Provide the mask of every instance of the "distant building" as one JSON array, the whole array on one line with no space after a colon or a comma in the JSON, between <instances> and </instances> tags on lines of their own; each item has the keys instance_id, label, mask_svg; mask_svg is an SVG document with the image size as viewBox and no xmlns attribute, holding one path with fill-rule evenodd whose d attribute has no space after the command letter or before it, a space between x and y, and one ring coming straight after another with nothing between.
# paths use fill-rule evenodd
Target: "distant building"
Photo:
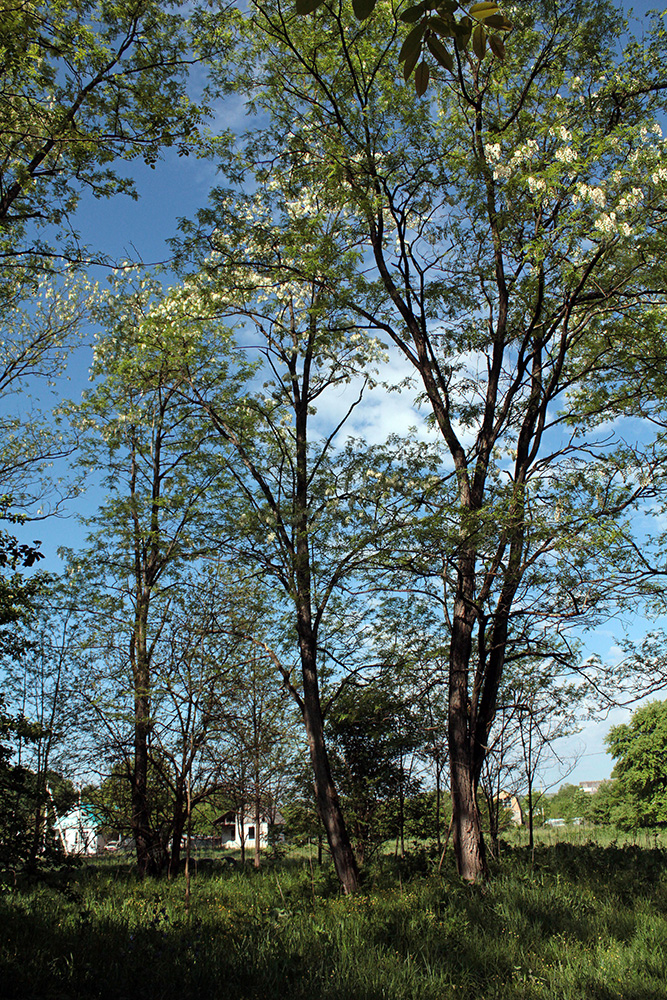
<instances>
[{"instance_id":1,"label":"distant building","mask_svg":"<svg viewBox=\"0 0 667 1000\"><path fill-rule=\"evenodd\" d=\"M598 791L603 782L602 780L598 780L594 781L583 781L579 782L579 786L581 790L589 794L593 794Z\"/></svg>"},{"instance_id":2,"label":"distant building","mask_svg":"<svg viewBox=\"0 0 667 1000\"><path fill-rule=\"evenodd\" d=\"M241 847L244 841L246 848L250 847L254 848L257 834L254 810L243 813L233 810L224 814L214 821L220 830L220 842L222 847L233 849ZM264 811L260 814L259 841L261 847L267 846L269 841L269 832L270 826L284 826L284 819L278 811L269 816Z\"/></svg>"},{"instance_id":3,"label":"distant building","mask_svg":"<svg viewBox=\"0 0 667 1000\"><path fill-rule=\"evenodd\" d=\"M101 822L91 805L78 804L64 816L58 819L56 826L56 832L66 854L77 855L92 855L104 849L108 838L100 832Z\"/></svg>"},{"instance_id":4,"label":"distant building","mask_svg":"<svg viewBox=\"0 0 667 1000\"><path fill-rule=\"evenodd\" d=\"M513 823L518 826L523 825L524 821L522 809L517 796L505 790L500 790L498 797L499 803L505 808L511 811L511 818Z\"/></svg>"}]
</instances>

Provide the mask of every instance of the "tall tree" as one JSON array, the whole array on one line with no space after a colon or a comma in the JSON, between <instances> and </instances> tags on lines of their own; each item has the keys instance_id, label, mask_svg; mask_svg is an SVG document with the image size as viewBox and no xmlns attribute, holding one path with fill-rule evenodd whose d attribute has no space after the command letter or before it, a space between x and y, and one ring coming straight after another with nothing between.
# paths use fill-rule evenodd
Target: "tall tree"
<instances>
[{"instance_id":1,"label":"tall tree","mask_svg":"<svg viewBox=\"0 0 667 1000\"><path fill-rule=\"evenodd\" d=\"M653 701L636 709L628 723L612 727L606 739L607 747L616 762L612 773L613 783L612 790L616 816L625 827L639 827L663 824L667 821L667 702Z\"/></svg>"},{"instance_id":2,"label":"tall tree","mask_svg":"<svg viewBox=\"0 0 667 1000\"><path fill-rule=\"evenodd\" d=\"M178 145L179 152L189 153L202 111L188 99L183 82L194 53L179 4L152 0L127 0L111 5L95 0L51 0L47 2L19 3L3 11L0 39L3 55L0 70L0 105L3 109L0 130L0 247L4 266L24 266L32 260L45 264L54 254L63 259L80 259L81 253L71 219L81 190L89 189L96 198L121 192L134 195L133 181L115 172L112 165L116 159L141 157L153 165L165 146ZM56 230L44 233L45 226Z\"/></svg>"},{"instance_id":3,"label":"tall tree","mask_svg":"<svg viewBox=\"0 0 667 1000\"><path fill-rule=\"evenodd\" d=\"M380 542L401 528L417 506L392 487L392 469L399 479L427 468L432 458L416 445L411 453L394 442L374 452L354 442L339 444L340 433L372 378L371 369L381 352L380 344L366 340L328 295L321 295L317 287L321 268L346 267L326 252L327 233L308 221L308 200L317 194L290 190L289 178L275 176L268 193L245 197L221 197L216 208L218 231L234 234L232 259L207 258L203 272L174 293L154 317L164 325L160 339L180 390L201 408L226 449L226 460L237 486L227 502L227 515L235 521L227 543L248 570L274 582L289 631L297 643L300 678L291 669L292 648L273 650L275 662L302 715L307 735L318 805L340 881L348 893L357 888L358 872L327 753L321 667L323 652L344 672L358 670L369 603L358 595L362 569L372 560ZM219 338L229 335L209 323L196 326L198 316L207 313L244 322L243 347L248 354L256 344L266 382L260 390L251 384L240 405L221 407L214 397L220 380L216 361ZM317 411L355 380L359 380L338 415L317 420ZM301 281L291 280L292 263L307 261L313 272ZM262 253L270 276L248 266L248 258Z\"/></svg>"},{"instance_id":4,"label":"tall tree","mask_svg":"<svg viewBox=\"0 0 667 1000\"><path fill-rule=\"evenodd\" d=\"M155 282L143 277L134 289L109 293L98 312L104 332L97 345L92 373L97 382L72 413L83 434L81 459L90 474L100 475L109 494L89 523L91 530L89 550L72 558L74 576L83 586L91 613L90 640L91 685L100 664L107 684L109 669L120 694L129 682L132 699L132 755L129 775L132 792L132 830L136 842L139 869L146 874L161 868L165 860L164 845L151 821L148 793L150 747L155 721L156 657L161 637L170 617L170 591L187 565L211 549L204 539L206 513L220 486L221 470L211 456L211 432L197 408L187 406L165 370L154 366L153 348L146 331L151 303L160 291ZM218 383L216 401L221 408L233 403L235 382L230 361L229 378ZM218 358L220 372L225 364L222 346Z\"/></svg>"},{"instance_id":5,"label":"tall tree","mask_svg":"<svg viewBox=\"0 0 667 1000\"><path fill-rule=\"evenodd\" d=\"M644 47L631 41L623 59L614 57L625 25L611 5L590 10L577 0L562 6L539 2L513 12L517 26L504 62L481 59L482 50L458 51L453 76L438 81L428 102L417 103L396 80L393 42L398 36L398 10L385 6L361 26L349 18L346 5L325 5L310 22L291 19L280 2L261 4L255 17L239 85L251 93L252 107L269 117L269 127L253 129L250 156L290 176L294 190L318 186L319 199L310 219L337 218L329 243L357 272L333 286L323 271L316 284L352 315L388 336L418 373L452 467L446 504L456 511L444 576L449 630L449 751L456 855L461 876L473 881L487 870L476 792L495 713L511 630L524 611L541 603L545 619L578 618L610 608L627 582L634 551L625 514L651 490L656 457L611 435L604 439L589 428L618 412L610 399L577 400L576 388L613 370L615 341L646 321L665 294L662 272L665 153L656 116L663 112L662 34L657 30ZM225 232L210 232L210 246L222 259L230 253Z\"/></svg>"}]
</instances>

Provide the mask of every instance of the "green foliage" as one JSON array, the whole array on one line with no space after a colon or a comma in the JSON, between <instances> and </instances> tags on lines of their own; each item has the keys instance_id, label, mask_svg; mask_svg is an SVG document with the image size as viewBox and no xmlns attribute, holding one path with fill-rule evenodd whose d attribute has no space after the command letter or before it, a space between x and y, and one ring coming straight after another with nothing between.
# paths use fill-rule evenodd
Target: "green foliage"
<instances>
[{"instance_id":1,"label":"green foliage","mask_svg":"<svg viewBox=\"0 0 667 1000\"><path fill-rule=\"evenodd\" d=\"M629 723L613 727L605 739L610 752L616 763L612 773L613 783L613 803L611 814L613 821L626 828L644 827L667 823L667 701L653 701L635 710Z\"/></svg>"},{"instance_id":2,"label":"green foliage","mask_svg":"<svg viewBox=\"0 0 667 1000\"><path fill-rule=\"evenodd\" d=\"M37 774L17 759L17 747L39 742L43 735L42 727L20 715L11 715L6 711L4 699L0 695L0 872L16 873L28 865L34 867L37 861L42 869L60 855L60 847L54 829L56 808L60 814L69 809L75 798L74 789L70 782L52 770L43 775ZM39 846L36 853L35 840Z\"/></svg>"},{"instance_id":3,"label":"green foliage","mask_svg":"<svg viewBox=\"0 0 667 1000\"><path fill-rule=\"evenodd\" d=\"M406 799L405 807L406 832L409 837L427 841L436 841L438 828L437 803L436 791L430 790L411 795ZM441 795L440 808L440 824L441 836L446 832L451 816L451 802L448 794L444 791Z\"/></svg>"},{"instance_id":4,"label":"green foliage","mask_svg":"<svg viewBox=\"0 0 667 1000\"><path fill-rule=\"evenodd\" d=\"M361 863L367 860L383 841L396 833L399 821L397 813L401 800L415 793L420 783L408 772L411 754L420 743L421 735L418 722L396 692L386 683L371 681L367 686L359 688L349 684L339 696L329 712L326 731L331 750L332 766L345 808L346 821L354 832L357 854Z\"/></svg>"},{"instance_id":5,"label":"green foliage","mask_svg":"<svg viewBox=\"0 0 667 1000\"><path fill-rule=\"evenodd\" d=\"M544 809L544 819L555 818L562 818L569 822L575 818L587 818L593 797L574 784L563 784L554 795L541 797L538 805Z\"/></svg>"},{"instance_id":6,"label":"green foliage","mask_svg":"<svg viewBox=\"0 0 667 1000\"><path fill-rule=\"evenodd\" d=\"M454 58L442 43L441 38L447 39L453 47L457 63L466 58L466 51L471 39L474 56L481 62L487 52L487 42L495 58L503 60L505 52L501 32L509 32L512 26L510 20L493 0L486 0L472 4L449 0L440 3L424 1L408 7L400 13L400 21L409 24L419 23L409 31L399 53L399 63L404 63L404 75L406 82L415 70L416 96L422 96L427 89L430 73L429 65L422 59L425 45L438 64L454 73ZM375 12L377 0L352 0L354 15L360 22L368 18ZM322 6L326 0L296 0L295 10L299 14L310 14Z\"/></svg>"},{"instance_id":7,"label":"green foliage","mask_svg":"<svg viewBox=\"0 0 667 1000\"><path fill-rule=\"evenodd\" d=\"M0 29L2 125L0 129L0 211L2 256L47 253L51 247L35 239L34 226L59 226L61 256L79 257L80 249L67 233L80 190L87 187L97 198L117 193L134 194L133 182L116 174L110 165L120 157L131 160L139 156L153 166L163 147L175 145L184 156L192 149L203 112L189 101L182 84L191 45L178 4L140 0L133 2L106 3L101 0L49 0L5 9Z\"/></svg>"}]
</instances>

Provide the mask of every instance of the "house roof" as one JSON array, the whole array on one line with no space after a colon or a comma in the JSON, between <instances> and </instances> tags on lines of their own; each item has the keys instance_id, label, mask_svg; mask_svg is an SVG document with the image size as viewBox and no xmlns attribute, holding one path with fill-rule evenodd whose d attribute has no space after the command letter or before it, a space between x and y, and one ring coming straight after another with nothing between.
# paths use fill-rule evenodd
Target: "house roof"
<instances>
[{"instance_id":1,"label":"house roof","mask_svg":"<svg viewBox=\"0 0 667 1000\"><path fill-rule=\"evenodd\" d=\"M78 804L71 809L66 815L62 817L60 823L61 827L74 827L99 828L102 824L102 820L92 805L88 804Z\"/></svg>"},{"instance_id":2,"label":"house roof","mask_svg":"<svg viewBox=\"0 0 667 1000\"><path fill-rule=\"evenodd\" d=\"M228 810L213 821L214 825L220 825L234 823L236 819L240 814L240 810ZM285 820L281 813L277 810L270 815L263 809L260 812L261 821L265 822L272 818L273 825L285 825ZM250 824L254 823L254 809L248 809L244 811L245 822Z\"/></svg>"}]
</instances>

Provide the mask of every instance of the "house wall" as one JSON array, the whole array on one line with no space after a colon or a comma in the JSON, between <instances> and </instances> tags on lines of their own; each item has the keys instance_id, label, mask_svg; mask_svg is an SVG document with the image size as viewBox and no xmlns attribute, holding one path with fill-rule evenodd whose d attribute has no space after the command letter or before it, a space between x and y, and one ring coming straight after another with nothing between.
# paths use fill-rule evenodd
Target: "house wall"
<instances>
[{"instance_id":1,"label":"house wall","mask_svg":"<svg viewBox=\"0 0 667 1000\"><path fill-rule=\"evenodd\" d=\"M255 846L255 821L245 816L243 825L241 825L239 816L236 816L234 825L230 823L224 824L221 828L221 845L231 849L240 848L242 844L242 837L245 837L245 845L246 849ZM268 843L268 824L265 820L260 823L260 846L265 847Z\"/></svg>"}]
</instances>

